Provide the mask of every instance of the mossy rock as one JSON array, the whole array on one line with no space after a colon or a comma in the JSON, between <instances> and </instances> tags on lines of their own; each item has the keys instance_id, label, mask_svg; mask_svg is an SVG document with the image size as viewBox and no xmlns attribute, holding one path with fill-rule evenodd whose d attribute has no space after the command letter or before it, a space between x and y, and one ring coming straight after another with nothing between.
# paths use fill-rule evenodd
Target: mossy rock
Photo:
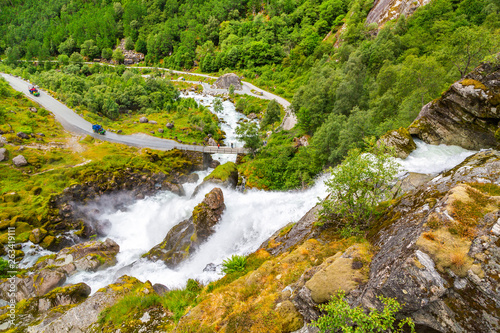
<instances>
[{"instance_id":1,"label":"mossy rock","mask_svg":"<svg viewBox=\"0 0 500 333\"><path fill-rule=\"evenodd\" d=\"M33 230L29 236L29 240L35 244L39 244L44 238L47 234L47 232L45 229L41 228L37 228Z\"/></svg>"},{"instance_id":2,"label":"mossy rock","mask_svg":"<svg viewBox=\"0 0 500 333\"><path fill-rule=\"evenodd\" d=\"M412 151L416 149L416 145L412 138L408 129L404 128L398 128L400 129L390 131L385 134L378 140L377 144L387 146L388 150L394 153L398 157L403 159L409 156Z\"/></svg>"},{"instance_id":3,"label":"mossy rock","mask_svg":"<svg viewBox=\"0 0 500 333\"><path fill-rule=\"evenodd\" d=\"M207 176L204 179L204 181L219 182L224 183L228 183L234 186L237 184L238 175L238 171L237 166L234 162L226 162L226 163L218 166Z\"/></svg>"},{"instance_id":4,"label":"mossy rock","mask_svg":"<svg viewBox=\"0 0 500 333\"><path fill-rule=\"evenodd\" d=\"M3 195L3 201L7 203L13 203L18 202L21 200L21 196L18 193L14 192L10 192L12 193L7 193Z\"/></svg>"},{"instance_id":5,"label":"mossy rock","mask_svg":"<svg viewBox=\"0 0 500 333\"><path fill-rule=\"evenodd\" d=\"M16 240L15 238L16 243L23 243L28 241L31 234L31 232L27 231L29 232L24 232L16 236Z\"/></svg>"},{"instance_id":6,"label":"mossy rock","mask_svg":"<svg viewBox=\"0 0 500 333\"><path fill-rule=\"evenodd\" d=\"M32 230L32 226L27 223L23 222L16 222L15 225L16 231L16 235L19 235L26 232L30 232Z\"/></svg>"},{"instance_id":7,"label":"mossy rock","mask_svg":"<svg viewBox=\"0 0 500 333\"><path fill-rule=\"evenodd\" d=\"M54 244L56 240L54 236L49 235L47 236L46 236L40 244L40 245L42 248L47 249L52 245Z\"/></svg>"},{"instance_id":8,"label":"mossy rock","mask_svg":"<svg viewBox=\"0 0 500 333\"><path fill-rule=\"evenodd\" d=\"M277 305L276 310L281 322L281 328L283 332L291 332L299 330L303 326L304 322L302 315L296 309L292 302L287 300Z\"/></svg>"},{"instance_id":9,"label":"mossy rock","mask_svg":"<svg viewBox=\"0 0 500 333\"><path fill-rule=\"evenodd\" d=\"M496 130L495 135L495 139L500 142L500 128Z\"/></svg>"}]
</instances>

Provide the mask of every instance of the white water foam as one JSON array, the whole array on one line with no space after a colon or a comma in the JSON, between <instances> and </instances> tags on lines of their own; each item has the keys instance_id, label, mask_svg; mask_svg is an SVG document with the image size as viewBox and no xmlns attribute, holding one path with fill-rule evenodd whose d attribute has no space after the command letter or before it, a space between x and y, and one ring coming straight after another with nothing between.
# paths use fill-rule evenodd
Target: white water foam
<instances>
[{"instance_id":1,"label":"white water foam","mask_svg":"<svg viewBox=\"0 0 500 333\"><path fill-rule=\"evenodd\" d=\"M79 273L68 279L67 283L85 282L91 287L93 292L111 283L122 274L129 274L143 281L149 280L153 283L161 283L170 288L183 287L189 278L194 278L206 283L220 278L220 268L215 271L203 271L208 264L220 265L223 260L234 254L245 255L254 251L272 234L290 222L296 222L318 202L317 198L326 196L325 178L323 175L313 187L305 191L271 192L252 190L243 193L228 189L223 189L226 208L215 232L188 261L173 270L168 268L161 262L152 262L140 257L154 246L161 242L170 229L182 220L189 218L195 205L202 201L205 195L213 186L205 187L194 199L189 198L193 188L186 188L187 195L181 198L169 192L163 192L136 202L125 212L115 212L102 216L111 222L112 226L108 236L120 245L120 252L117 257L117 264L103 271ZM127 267L134 263L133 267Z\"/></svg>"},{"instance_id":2,"label":"white water foam","mask_svg":"<svg viewBox=\"0 0 500 333\"><path fill-rule=\"evenodd\" d=\"M418 173L433 174L439 173L450 169L461 163L468 157L478 152L467 150L458 146L438 145L430 145L420 140L416 139L415 142L417 147L405 160L397 159L398 161L406 171Z\"/></svg>"},{"instance_id":3,"label":"white water foam","mask_svg":"<svg viewBox=\"0 0 500 333\"><path fill-rule=\"evenodd\" d=\"M235 131L238 125L238 121L245 119L249 119L245 115L235 110L235 106L231 101L227 100L222 102L223 111L219 112L215 112L213 106L214 101L216 97L209 95L203 95L192 92L188 92L181 95L184 98L192 98L199 104L208 107L210 111L218 116L221 121L220 127L225 133L226 137L224 141L227 147L231 147L232 143L234 148L239 148L244 146L243 142L239 140ZM236 162L236 154L213 154L213 158L220 161L223 164L229 161Z\"/></svg>"},{"instance_id":4,"label":"white water foam","mask_svg":"<svg viewBox=\"0 0 500 333\"><path fill-rule=\"evenodd\" d=\"M134 203L125 211L107 213L102 217L111 221L112 227L108 237L116 241L120 246L120 252L117 257L117 265L98 272L83 272L69 278L67 283L85 282L91 287L93 292L111 283L124 274L131 275L143 281L149 280L153 283L161 283L170 288L182 288L188 279L193 278L206 283L220 278L220 265L222 261L234 254L245 255L254 251L272 234L290 222L297 221L322 198L328 194L324 181L328 176L321 176L313 187L305 191L271 192L252 190L243 193L228 189L223 189L226 209L214 233L191 258L175 269L169 269L161 261L153 262L140 257L154 246L161 242L170 229L181 221L190 217L193 209L213 186L205 187L194 199L190 198L196 184L185 184L186 196L180 197L169 192L162 192ZM404 161L400 161L405 169L412 172L435 173L448 169L463 161L466 157L474 153L458 147L448 146L431 146L417 140L418 148ZM219 267L214 271L203 271L209 263ZM200 173L200 182L210 170Z\"/></svg>"}]
</instances>

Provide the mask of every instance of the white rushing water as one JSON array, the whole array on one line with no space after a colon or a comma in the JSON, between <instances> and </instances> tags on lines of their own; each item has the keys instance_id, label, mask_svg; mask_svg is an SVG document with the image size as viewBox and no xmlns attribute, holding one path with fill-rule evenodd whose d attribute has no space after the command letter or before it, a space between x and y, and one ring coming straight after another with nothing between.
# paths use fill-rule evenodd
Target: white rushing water
<instances>
[{"instance_id":1,"label":"white rushing water","mask_svg":"<svg viewBox=\"0 0 500 333\"><path fill-rule=\"evenodd\" d=\"M405 160L397 159L404 169L410 172L432 174L439 173L451 169L463 161L468 157L478 152L467 150L458 146L438 145L430 145L420 140L415 140L417 147Z\"/></svg>"},{"instance_id":2,"label":"white rushing water","mask_svg":"<svg viewBox=\"0 0 500 333\"><path fill-rule=\"evenodd\" d=\"M204 196L213 186L206 187L192 199L190 197L196 185L192 184L185 186L186 196L180 197L169 192L163 192L151 197L140 200L131 205L126 212L114 212L103 215L102 218L110 220L112 227L108 236L120 245L120 252L117 257L117 265L100 272L84 272L71 277L66 283L86 282L94 291L111 283L122 274L130 274L143 281L149 280L153 283L161 283L171 288L182 287L190 277L205 282L213 281L221 277L219 271L204 272L204 268L209 264L220 265L223 260L234 254L245 255L255 251L259 245L276 231L290 222L296 222L318 202L317 198L327 196L323 177L311 188L303 192L271 192L252 190L243 193L228 189L223 189L226 208L215 232L188 261L173 270L168 268L161 262L153 262L140 258L143 254L162 241L170 229L181 221L190 217L194 207L203 200ZM134 266L129 271L126 267L135 262Z\"/></svg>"},{"instance_id":3,"label":"white rushing water","mask_svg":"<svg viewBox=\"0 0 500 333\"><path fill-rule=\"evenodd\" d=\"M226 208L214 234L190 259L175 269L169 269L161 262L152 262L140 257L154 246L161 242L170 229L181 221L190 217L194 207L203 200L204 195L214 186L205 187L195 198L190 198L196 184L185 184L186 196L180 197L169 192L163 192L136 202L123 211L105 213L101 218L110 220L112 227L108 236L120 245L120 252L117 257L117 265L98 272L82 272L68 279L67 283L86 282L94 291L111 283L123 274L131 275L143 281L149 280L153 283L161 283L171 288L183 287L190 277L206 283L220 278L220 265L222 261L234 254L245 255L255 251L272 234L290 222L296 222L318 202L318 198L324 198L327 193L324 183L326 176L321 176L314 186L304 191L274 192L251 190L243 193L228 189L223 189ZM463 161L466 157L474 153L457 147L445 146L429 146L422 142L417 142L418 148L402 164L407 171L432 173L444 171ZM216 271L203 271L209 263L219 267ZM201 181L210 170L199 173Z\"/></svg>"},{"instance_id":4,"label":"white rushing water","mask_svg":"<svg viewBox=\"0 0 500 333\"><path fill-rule=\"evenodd\" d=\"M220 127L225 133L226 137L224 141L227 147L231 147L231 143L235 147L243 147L244 143L238 139L235 131L238 125L238 121L245 119L249 119L245 115L235 110L235 106L231 101L227 100L222 102L223 110L220 112L215 112L213 106L216 97L209 95L202 95L192 92L188 92L181 95L184 98L192 98L199 104L208 107L210 111L218 116L221 121ZM219 160L222 164L228 161L236 162L236 154L213 154L213 159Z\"/></svg>"}]
</instances>

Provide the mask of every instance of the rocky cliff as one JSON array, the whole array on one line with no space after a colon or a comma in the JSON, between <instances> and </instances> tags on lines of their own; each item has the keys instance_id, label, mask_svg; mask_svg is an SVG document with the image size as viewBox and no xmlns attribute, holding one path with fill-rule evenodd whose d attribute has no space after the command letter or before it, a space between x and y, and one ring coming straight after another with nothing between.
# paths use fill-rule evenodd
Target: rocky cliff
<instances>
[{"instance_id":1,"label":"rocky cliff","mask_svg":"<svg viewBox=\"0 0 500 333\"><path fill-rule=\"evenodd\" d=\"M416 9L429 3L431 0L419 0L415 1L405 0L376 0L366 19L366 25L373 23L377 23L378 26L381 26L385 23L391 20L396 19L401 15L406 16L411 15Z\"/></svg>"},{"instance_id":2,"label":"rocky cliff","mask_svg":"<svg viewBox=\"0 0 500 333\"><path fill-rule=\"evenodd\" d=\"M467 149L477 150L485 148L500 148L500 133L499 129L500 115L500 64L484 63L471 72L463 79L453 84L440 98L425 105L416 119L409 127L410 133L431 144L441 144L458 145Z\"/></svg>"}]
</instances>

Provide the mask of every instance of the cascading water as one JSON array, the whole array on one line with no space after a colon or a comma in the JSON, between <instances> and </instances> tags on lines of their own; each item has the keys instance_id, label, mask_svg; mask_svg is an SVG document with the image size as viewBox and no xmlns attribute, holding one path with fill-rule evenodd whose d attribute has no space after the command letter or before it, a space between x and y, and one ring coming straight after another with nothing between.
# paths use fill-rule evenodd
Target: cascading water
<instances>
[{"instance_id":1,"label":"cascading water","mask_svg":"<svg viewBox=\"0 0 500 333\"><path fill-rule=\"evenodd\" d=\"M136 202L128 207L126 211L106 211L106 207L98 208L103 213L102 218L110 221L112 226L107 237L116 241L120 246L120 252L117 256L117 264L103 271L79 273L68 279L67 283L85 282L91 287L93 292L113 282L123 274L131 275L143 281L149 280L153 283L161 283L171 288L183 287L190 277L206 283L220 278L220 265L223 260L235 254L245 255L254 251L272 234L290 222L297 221L322 198L328 194L324 181L328 177L324 175L319 178L314 186L304 191L274 192L251 190L244 193L229 189L223 189L226 209L214 233L192 257L175 269L169 269L161 261L153 262L140 257L154 246L161 242L170 229L182 220L189 218L194 207L203 200L204 196L214 186L208 186L203 189L192 199L191 195L198 184L184 184L186 196L180 197L170 192L163 192ZM407 159L399 161L408 172L437 173L453 167L474 153L458 147L441 145L433 147L417 140L417 148ZM236 138L235 130L237 122L245 116L237 112L231 102L225 101L223 105L224 110L217 114L224 122L221 127L226 133L226 144L233 142L238 148L244 144ZM183 96L193 98L199 103L212 108L214 97L188 93ZM235 155L218 155L213 156L224 164L230 156L233 160ZM199 172L201 181L210 171ZM210 264L217 269L204 270Z\"/></svg>"},{"instance_id":2,"label":"cascading water","mask_svg":"<svg viewBox=\"0 0 500 333\"><path fill-rule=\"evenodd\" d=\"M231 101L227 100L222 102L223 110L220 112L215 112L213 106L216 97L209 95L202 95L192 92L188 92L181 95L184 98L192 98L199 104L208 107L211 112L217 115L221 121L221 129L227 134L224 142L229 148L233 143L233 147L243 147L244 143L238 139L235 131L239 121L245 119L249 119L245 115L235 110L235 106ZM213 159L219 160L222 164L228 161L236 162L236 155L226 154L213 154Z\"/></svg>"},{"instance_id":3,"label":"cascading water","mask_svg":"<svg viewBox=\"0 0 500 333\"><path fill-rule=\"evenodd\" d=\"M84 272L71 277L66 283L86 282L94 291L111 283L122 274L130 274L142 280L148 280L154 283L161 283L171 288L183 286L190 277L206 282L221 278L219 271L203 271L208 264L220 265L223 260L234 254L244 255L253 251L273 233L290 222L298 221L305 213L317 203L317 198L327 196L323 177L313 187L303 192L270 192L253 190L243 193L228 189L223 189L226 208L213 236L187 261L174 270L169 269L161 262L154 263L145 259L141 259L141 255L163 240L168 231L179 222L189 217L195 205L202 201L205 194L213 187L206 187L191 199L191 194L194 189L194 184L185 187L186 196L179 197L169 192L163 192L151 197L138 201L129 207L125 213L121 211L105 214L101 217L110 221L112 226L108 236L120 245L120 252L117 257L117 265L100 272ZM135 262L131 268L127 266Z\"/></svg>"},{"instance_id":4,"label":"cascading water","mask_svg":"<svg viewBox=\"0 0 500 333\"><path fill-rule=\"evenodd\" d=\"M439 145L430 145L420 140L415 140L417 147L405 160L397 159L404 169L410 172L432 174L439 173L454 167L463 161L468 157L478 152L467 150L458 146L448 146L443 144Z\"/></svg>"}]
</instances>

